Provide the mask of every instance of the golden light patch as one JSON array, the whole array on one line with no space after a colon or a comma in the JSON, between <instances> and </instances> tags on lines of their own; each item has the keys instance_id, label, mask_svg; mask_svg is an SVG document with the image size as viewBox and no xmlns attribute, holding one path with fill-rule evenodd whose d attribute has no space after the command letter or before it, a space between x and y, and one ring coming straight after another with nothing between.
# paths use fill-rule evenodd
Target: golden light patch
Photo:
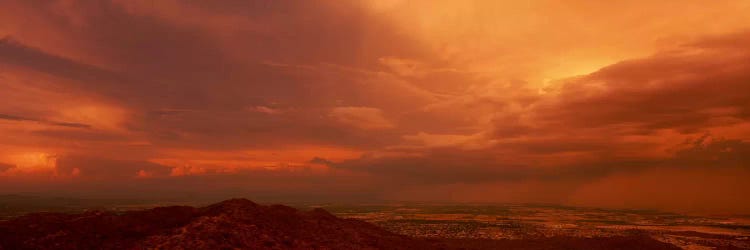
<instances>
[{"instance_id":1,"label":"golden light patch","mask_svg":"<svg viewBox=\"0 0 750 250\"><path fill-rule=\"evenodd\" d=\"M84 124L90 125L92 128L106 130L120 130L123 123L127 117L128 113L125 109L109 105L97 104L89 104L85 105L75 106L62 109L59 113L59 119L62 120Z\"/></svg>"},{"instance_id":2,"label":"golden light patch","mask_svg":"<svg viewBox=\"0 0 750 250\"><path fill-rule=\"evenodd\" d=\"M6 171L12 175L16 174L33 173L49 172L53 173L56 169L57 163L57 155L41 152L25 152L27 153L14 154L7 157L7 161L16 167Z\"/></svg>"}]
</instances>

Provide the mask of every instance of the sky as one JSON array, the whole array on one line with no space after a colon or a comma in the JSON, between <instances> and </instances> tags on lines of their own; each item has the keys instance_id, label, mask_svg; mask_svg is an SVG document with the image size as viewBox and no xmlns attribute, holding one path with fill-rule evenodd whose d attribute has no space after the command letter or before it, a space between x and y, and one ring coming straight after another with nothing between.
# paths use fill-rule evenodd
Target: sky
<instances>
[{"instance_id":1,"label":"sky","mask_svg":"<svg viewBox=\"0 0 750 250\"><path fill-rule=\"evenodd\" d=\"M265 1L87 0L23 1L0 1L0 189L4 193L35 193L95 197L244 197L262 199L352 202L373 201L545 203L585 206L718 213L750 212L750 74L750 1L583 1L407 0L319 1Z\"/></svg>"}]
</instances>

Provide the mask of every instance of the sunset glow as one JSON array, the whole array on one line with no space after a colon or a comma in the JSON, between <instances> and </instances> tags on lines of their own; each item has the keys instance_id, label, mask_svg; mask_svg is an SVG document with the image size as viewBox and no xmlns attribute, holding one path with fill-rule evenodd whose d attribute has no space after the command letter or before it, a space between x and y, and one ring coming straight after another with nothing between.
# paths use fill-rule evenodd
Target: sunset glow
<instances>
[{"instance_id":1,"label":"sunset glow","mask_svg":"<svg viewBox=\"0 0 750 250\"><path fill-rule=\"evenodd\" d=\"M719 213L750 211L750 140L750 1L579 1L503 1L487 0L441 1L404 0L330 1L223 1L131 0L97 1L62 0L58 1L0 1L0 190L57 194L72 192L105 197L111 193L159 197L185 194L212 196L255 195L286 197L290 194L331 199L474 202L523 202Z\"/></svg>"}]
</instances>

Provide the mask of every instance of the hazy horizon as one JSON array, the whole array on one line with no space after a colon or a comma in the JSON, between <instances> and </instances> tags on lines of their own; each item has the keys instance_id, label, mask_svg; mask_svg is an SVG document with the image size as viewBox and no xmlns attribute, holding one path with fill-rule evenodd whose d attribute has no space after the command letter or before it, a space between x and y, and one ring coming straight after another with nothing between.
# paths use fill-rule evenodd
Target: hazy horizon
<instances>
[{"instance_id":1,"label":"hazy horizon","mask_svg":"<svg viewBox=\"0 0 750 250\"><path fill-rule=\"evenodd\" d=\"M589 207L637 209L713 214L746 214L750 209L750 22L750 1L482 1L367 0L363 1L241 1L62 0L56 1L0 1L0 194L36 194L69 197L123 197L157 199L188 198L221 200L234 197L342 202L379 201L524 204L531 203Z\"/></svg>"}]
</instances>

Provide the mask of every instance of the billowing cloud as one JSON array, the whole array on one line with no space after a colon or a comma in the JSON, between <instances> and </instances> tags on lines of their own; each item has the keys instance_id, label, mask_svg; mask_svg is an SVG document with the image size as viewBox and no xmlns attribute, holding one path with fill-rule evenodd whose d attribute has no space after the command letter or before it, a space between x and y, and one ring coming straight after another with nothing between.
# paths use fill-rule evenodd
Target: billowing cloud
<instances>
[{"instance_id":1,"label":"billowing cloud","mask_svg":"<svg viewBox=\"0 0 750 250\"><path fill-rule=\"evenodd\" d=\"M622 207L627 204L605 199L620 194L631 199L633 206L673 209L693 207L729 211L746 207L731 190L736 180L725 175L746 176L750 120L750 61L748 12L750 7L744 0L713 3L689 0L676 9L673 2L633 1L625 3L580 2L563 6L553 0L530 3L474 1L472 5L459 1L270 2L266 1L8 1L0 3L0 116L0 163L0 189L12 191L63 192L97 195L149 194L166 196L188 193L215 197L260 195L293 198L305 196L334 200L377 199L575 203ZM708 176L699 183L710 187L692 199L686 195L695 189L672 190L668 185L686 185L700 175ZM635 199L648 189L677 193L663 202ZM628 185L639 186L627 192L616 191ZM450 196L431 195L436 189ZM701 202L721 205L700 207ZM731 194L715 200L723 191Z\"/></svg>"},{"instance_id":2,"label":"billowing cloud","mask_svg":"<svg viewBox=\"0 0 750 250\"><path fill-rule=\"evenodd\" d=\"M624 61L604 68L585 76L567 80L556 90L560 92L555 99L539 106L541 115L545 121L562 123L585 127L594 127L623 125L645 132L660 129L675 129L685 132L694 132L704 129L746 122L750 113L745 101L750 97L747 83L750 79L750 66L746 63L750 56L750 50L723 44L715 45L703 43L660 53L647 58ZM739 42L750 37L750 32L728 35L728 39Z\"/></svg>"}]
</instances>

